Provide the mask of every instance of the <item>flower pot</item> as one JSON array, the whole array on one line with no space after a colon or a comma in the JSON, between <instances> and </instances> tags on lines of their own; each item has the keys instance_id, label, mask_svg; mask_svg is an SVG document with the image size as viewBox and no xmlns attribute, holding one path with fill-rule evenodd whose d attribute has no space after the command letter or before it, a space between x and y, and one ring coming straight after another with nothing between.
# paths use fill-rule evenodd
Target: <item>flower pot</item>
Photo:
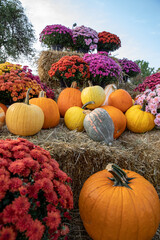
<instances>
[{"instance_id":1,"label":"flower pot","mask_svg":"<svg viewBox=\"0 0 160 240\"><path fill-rule=\"evenodd\" d=\"M80 49L77 49L77 53L88 53L88 50L82 48L78 48Z\"/></svg>"},{"instance_id":2,"label":"flower pot","mask_svg":"<svg viewBox=\"0 0 160 240\"><path fill-rule=\"evenodd\" d=\"M59 45L52 45L51 48L51 50L60 51L64 50L63 49L63 46Z\"/></svg>"}]
</instances>

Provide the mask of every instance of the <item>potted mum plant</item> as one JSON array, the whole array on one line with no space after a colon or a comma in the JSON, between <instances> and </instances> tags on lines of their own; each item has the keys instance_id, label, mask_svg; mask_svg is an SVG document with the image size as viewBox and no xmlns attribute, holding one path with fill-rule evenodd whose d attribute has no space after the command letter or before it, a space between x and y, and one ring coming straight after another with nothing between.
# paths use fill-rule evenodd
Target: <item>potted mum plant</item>
<instances>
[{"instance_id":1,"label":"potted mum plant","mask_svg":"<svg viewBox=\"0 0 160 240\"><path fill-rule=\"evenodd\" d=\"M0 140L0 150L1 154L0 169L0 239L25 240L36 240L67 239L67 235L69 231L69 221L70 217L69 212L73 207L73 194L70 187L71 180L66 173L61 170L58 163L52 158L49 152L38 146L37 146L25 139L19 138L14 140L10 139L4 140Z\"/></svg>"},{"instance_id":2,"label":"potted mum plant","mask_svg":"<svg viewBox=\"0 0 160 240\"><path fill-rule=\"evenodd\" d=\"M122 70L124 74L123 78L124 82L127 82L129 77L136 77L141 71L141 70L137 64L133 61L126 59L128 58L124 58L122 59L118 59L118 61L120 65L122 68Z\"/></svg>"},{"instance_id":3,"label":"potted mum plant","mask_svg":"<svg viewBox=\"0 0 160 240\"><path fill-rule=\"evenodd\" d=\"M71 55L73 56L65 56L61 58L58 62L52 64L52 65L48 73L50 77L56 77L61 83L61 87L70 87L73 82L77 82L78 85L83 85L84 81L85 81L90 78L89 66L82 58L76 55Z\"/></svg>"},{"instance_id":4,"label":"potted mum plant","mask_svg":"<svg viewBox=\"0 0 160 240\"><path fill-rule=\"evenodd\" d=\"M32 74L32 70L30 69L26 66L22 67L22 66L18 64L14 64L2 63L4 64L0 64L0 72L1 70L0 77L0 102L4 104L9 105L15 102L21 102L25 99L26 93L28 88L32 88L30 97L36 97L38 96L40 91L44 90L46 92L46 96L50 98L54 98L54 90L49 88L45 83L41 83L39 77Z\"/></svg>"},{"instance_id":5,"label":"potted mum plant","mask_svg":"<svg viewBox=\"0 0 160 240\"><path fill-rule=\"evenodd\" d=\"M83 25L81 26L76 26L76 27L72 29L73 39L74 44L73 47L74 50L77 50L77 52L81 52L86 53L89 51L91 52L96 49L97 49L98 37L98 33L96 31L89 27Z\"/></svg>"},{"instance_id":6,"label":"potted mum plant","mask_svg":"<svg viewBox=\"0 0 160 240\"><path fill-rule=\"evenodd\" d=\"M121 68L113 59L103 52L104 53L86 54L85 54L83 58L85 62L87 62L89 65L90 75L90 79L93 85L101 85L99 86L104 87L108 84L113 83L117 83L117 82L122 80L122 72Z\"/></svg>"},{"instance_id":7,"label":"potted mum plant","mask_svg":"<svg viewBox=\"0 0 160 240\"><path fill-rule=\"evenodd\" d=\"M135 104L142 105L143 105L144 100L146 102L145 111L149 112L155 116L155 120L154 121L157 129L160 129L160 84L157 84L153 90L149 89L147 89L142 93L136 96Z\"/></svg>"},{"instance_id":8,"label":"potted mum plant","mask_svg":"<svg viewBox=\"0 0 160 240\"><path fill-rule=\"evenodd\" d=\"M73 40L72 31L71 29L64 26L60 24L56 24L52 25L48 25L44 28L40 34L40 38L39 39L41 43L54 50L62 50L64 46L65 47L72 47L73 45Z\"/></svg>"},{"instance_id":9,"label":"potted mum plant","mask_svg":"<svg viewBox=\"0 0 160 240\"><path fill-rule=\"evenodd\" d=\"M113 51L117 50L120 46L121 48L121 42L118 36L109 32L103 31L104 32L99 32L98 35L99 41L98 39L97 50L100 51L107 51L105 52Z\"/></svg>"},{"instance_id":10,"label":"potted mum plant","mask_svg":"<svg viewBox=\"0 0 160 240\"><path fill-rule=\"evenodd\" d=\"M143 92L148 88L152 90L154 90L156 87L156 85L160 84L160 72L158 72L153 74L149 76L148 76L144 79L143 83L141 83L133 90L136 91Z\"/></svg>"}]
</instances>

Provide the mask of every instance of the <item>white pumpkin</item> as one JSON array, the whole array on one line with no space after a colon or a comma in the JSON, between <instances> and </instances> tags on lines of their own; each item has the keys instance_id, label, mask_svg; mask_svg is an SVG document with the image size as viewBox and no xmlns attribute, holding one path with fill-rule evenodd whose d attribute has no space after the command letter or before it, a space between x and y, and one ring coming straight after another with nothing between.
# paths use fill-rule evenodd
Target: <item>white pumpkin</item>
<instances>
[{"instance_id":1,"label":"white pumpkin","mask_svg":"<svg viewBox=\"0 0 160 240\"><path fill-rule=\"evenodd\" d=\"M102 105L100 106L108 105L108 99L109 95L117 89L116 85L114 84L110 84L106 86L104 90L105 91L105 95L106 95L105 99Z\"/></svg>"}]
</instances>

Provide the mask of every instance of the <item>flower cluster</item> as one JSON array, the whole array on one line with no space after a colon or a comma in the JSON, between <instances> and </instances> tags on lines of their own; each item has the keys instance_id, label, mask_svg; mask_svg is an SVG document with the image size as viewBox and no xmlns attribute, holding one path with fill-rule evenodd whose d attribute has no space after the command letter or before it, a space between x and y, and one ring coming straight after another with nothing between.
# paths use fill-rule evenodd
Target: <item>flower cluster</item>
<instances>
[{"instance_id":1,"label":"flower cluster","mask_svg":"<svg viewBox=\"0 0 160 240\"><path fill-rule=\"evenodd\" d=\"M142 82L144 83L139 84L134 90L135 91L143 92L148 88L152 90L154 90L156 87L156 85L160 84L160 72L158 72L156 73L151 75L145 78L146 79Z\"/></svg>"},{"instance_id":2,"label":"flower cluster","mask_svg":"<svg viewBox=\"0 0 160 240\"><path fill-rule=\"evenodd\" d=\"M70 87L72 83L72 82L76 81L78 83L83 85L83 82L88 79L89 79L90 75L89 68L88 64L80 57L76 55L71 55L73 56L65 56L61 58L58 62L52 64L51 68L48 73L50 77L55 77L61 81L65 83L66 86Z\"/></svg>"},{"instance_id":3,"label":"flower cluster","mask_svg":"<svg viewBox=\"0 0 160 240\"><path fill-rule=\"evenodd\" d=\"M45 91L47 99L48 98L54 99L55 95L55 93L54 89L49 88L46 83L41 82L39 77L38 75L34 75L32 74L32 70L27 67L29 66L23 66L23 70L22 68L23 71L28 73L28 77L32 79L32 80L36 80L36 82L40 85L43 90L44 91Z\"/></svg>"},{"instance_id":4,"label":"flower cluster","mask_svg":"<svg viewBox=\"0 0 160 240\"><path fill-rule=\"evenodd\" d=\"M29 96L33 97L37 97L39 95L39 91L43 90L46 92L46 96L53 99L54 97L54 89L50 89L46 84L41 82L39 76L34 75L32 74L32 70L27 67L29 66L26 66L22 67L22 66L18 64L14 64L6 62L7 63L0 64L0 68L2 72L0 75L0 102L1 102L8 105L12 104L14 102L20 101L20 102L24 100L26 93L28 88L32 87L31 95Z\"/></svg>"},{"instance_id":5,"label":"flower cluster","mask_svg":"<svg viewBox=\"0 0 160 240\"><path fill-rule=\"evenodd\" d=\"M4 62L6 63L1 63L0 66L0 75L2 75L6 73L11 71L11 69L14 70L22 70L22 66L18 64L13 64L9 62Z\"/></svg>"},{"instance_id":6,"label":"flower cluster","mask_svg":"<svg viewBox=\"0 0 160 240\"><path fill-rule=\"evenodd\" d=\"M36 97L42 89L40 85L41 84L38 84L36 80L32 80L32 79L28 77L28 74L22 71L19 72L18 70L11 70L11 71L2 75L0 75L0 102L5 103L3 104L9 105L13 103L14 102L21 102L25 99L26 93L28 88L32 88L30 97Z\"/></svg>"},{"instance_id":7,"label":"flower cluster","mask_svg":"<svg viewBox=\"0 0 160 240\"><path fill-rule=\"evenodd\" d=\"M137 64L133 61L126 59L128 58L124 58L122 59L118 59L118 61L122 68L122 72L123 71L125 76L130 77L136 77L141 71L141 70Z\"/></svg>"},{"instance_id":8,"label":"flower cluster","mask_svg":"<svg viewBox=\"0 0 160 240\"><path fill-rule=\"evenodd\" d=\"M89 64L89 68L91 75L90 79L93 85L100 85L103 87L107 84L115 82L122 80L122 71L120 66L111 58L104 54L94 53L96 54L87 54L89 53L85 54L83 58L85 62L86 62Z\"/></svg>"},{"instance_id":9,"label":"flower cluster","mask_svg":"<svg viewBox=\"0 0 160 240\"><path fill-rule=\"evenodd\" d=\"M34 240L59 239L57 238L66 239L69 231L68 225L70 217L69 210L73 208L73 194L69 185L71 181L67 174L60 169L58 164L55 160L51 158L50 153L42 148L37 146L25 139L19 138L15 140L10 139L4 140L0 140L0 239L6 239L19 240L23 239Z\"/></svg>"},{"instance_id":10,"label":"flower cluster","mask_svg":"<svg viewBox=\"0 0 160 240\"><path fill-rule=\"evenodd\" d=\"M121 48L121 42L118 36L109 32L103 31L104 32L99 32L98 35L98 39L99 37L97 49L99 51L105 51L109 52L110 51L114 51L118 49L120 46Z\"/></svg>"},{"instance_id":11,"label":"flower cluster","mask_svg":"<svg viewBox=\"0 0 160 240\"><path fill-rule=\"evenodd\" d=\"M136 96L136 99L135 104L143 105L144 100L146 103L146 111L151 113L151 114L155 115L155 119L154 121L156 125L156 126L160 127L160 84L157 84L154 90L148 89L146 90L142 93Z\"/></svg>"},{"instance_id":12,"label":"flower cluster","mask_svg":"<svg viewBox=\"0 0 160 240\"><path fill-rule=\"evenodd\" d=\"M98 33L94 30L92 28L86 27L83 24L82 26L78 26L72 29L74 45L74 49L77 50L85 50L85 52L92 51L96 49L97 49L98 37Z\"/></svg>"},{"instance_id":13,"label":"flower cluster","mask_svg":"<svg viewBox=\"0 0 160 240\"><path fill-rule=\"evenodd\" d=\"M56 24L54 25L48 25L44 28L40 34L40 36L39 40L50 48L51 47L54 45L61 45L63 47L71 47L73 44L72 30L60 24Z\"/></svg>"}]
</instances>

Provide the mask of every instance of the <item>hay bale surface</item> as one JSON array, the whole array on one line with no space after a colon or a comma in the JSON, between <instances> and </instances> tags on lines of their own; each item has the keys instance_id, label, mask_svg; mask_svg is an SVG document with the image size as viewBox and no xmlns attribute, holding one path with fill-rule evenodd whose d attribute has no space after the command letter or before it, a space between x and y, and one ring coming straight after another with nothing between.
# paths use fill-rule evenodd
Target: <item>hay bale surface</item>
<instances>
[{"instance_id":1,"label":"hay bale surface","mask_svg":"<svg viewBox=\"0 0 160 240\"><path fill-rule=\"evenodd\" d=\"M72 187L74 198L74 209L72 212L72 217L73 217L70 228L70 235L69 239L91 239L86 232L79 215L78 206L78 200L80 191L86 179L94 173L105 168L107 164L112 162L117 164L124 169L135 171L143 176L152 183L160 197L160 131L155 129L144 134L136 134L126 130L117 140L114 140L112 145L108 146L104 143L95 142L90 139L85 132L70 131L66 128L62 118L60 123L57 127L50 129L42 130L34 136L24 137L36 145L38 145L49 151L52 157L60 164L60 168L68 174L73 179ZM5 125L1 131L0 129L0 139L4 139L8 138L15 139L19 136L9 133ZM160 228L153 239L156 240L160 239Z\"/></svg>"},{"instance_id":2,"label":"hay bale surface","mask_svg":"<svg viewBox=\"0 0 160 240\"><path fill-rule=\"evenodd\" d=\"M59 81L55 78L50 78L48 72L50 69L52 64L58 61L64 56L68 56L77 55L81 57L83 57L84 54L82 53L78 53L74 51L61 51L49 50L47 51L43 51L41 52L38 60L37 59L38 70L38 74L40 78L41 81L46 83L49 87L54 88L60 87L60 85Z\"/></svg>"}]
</instances>

